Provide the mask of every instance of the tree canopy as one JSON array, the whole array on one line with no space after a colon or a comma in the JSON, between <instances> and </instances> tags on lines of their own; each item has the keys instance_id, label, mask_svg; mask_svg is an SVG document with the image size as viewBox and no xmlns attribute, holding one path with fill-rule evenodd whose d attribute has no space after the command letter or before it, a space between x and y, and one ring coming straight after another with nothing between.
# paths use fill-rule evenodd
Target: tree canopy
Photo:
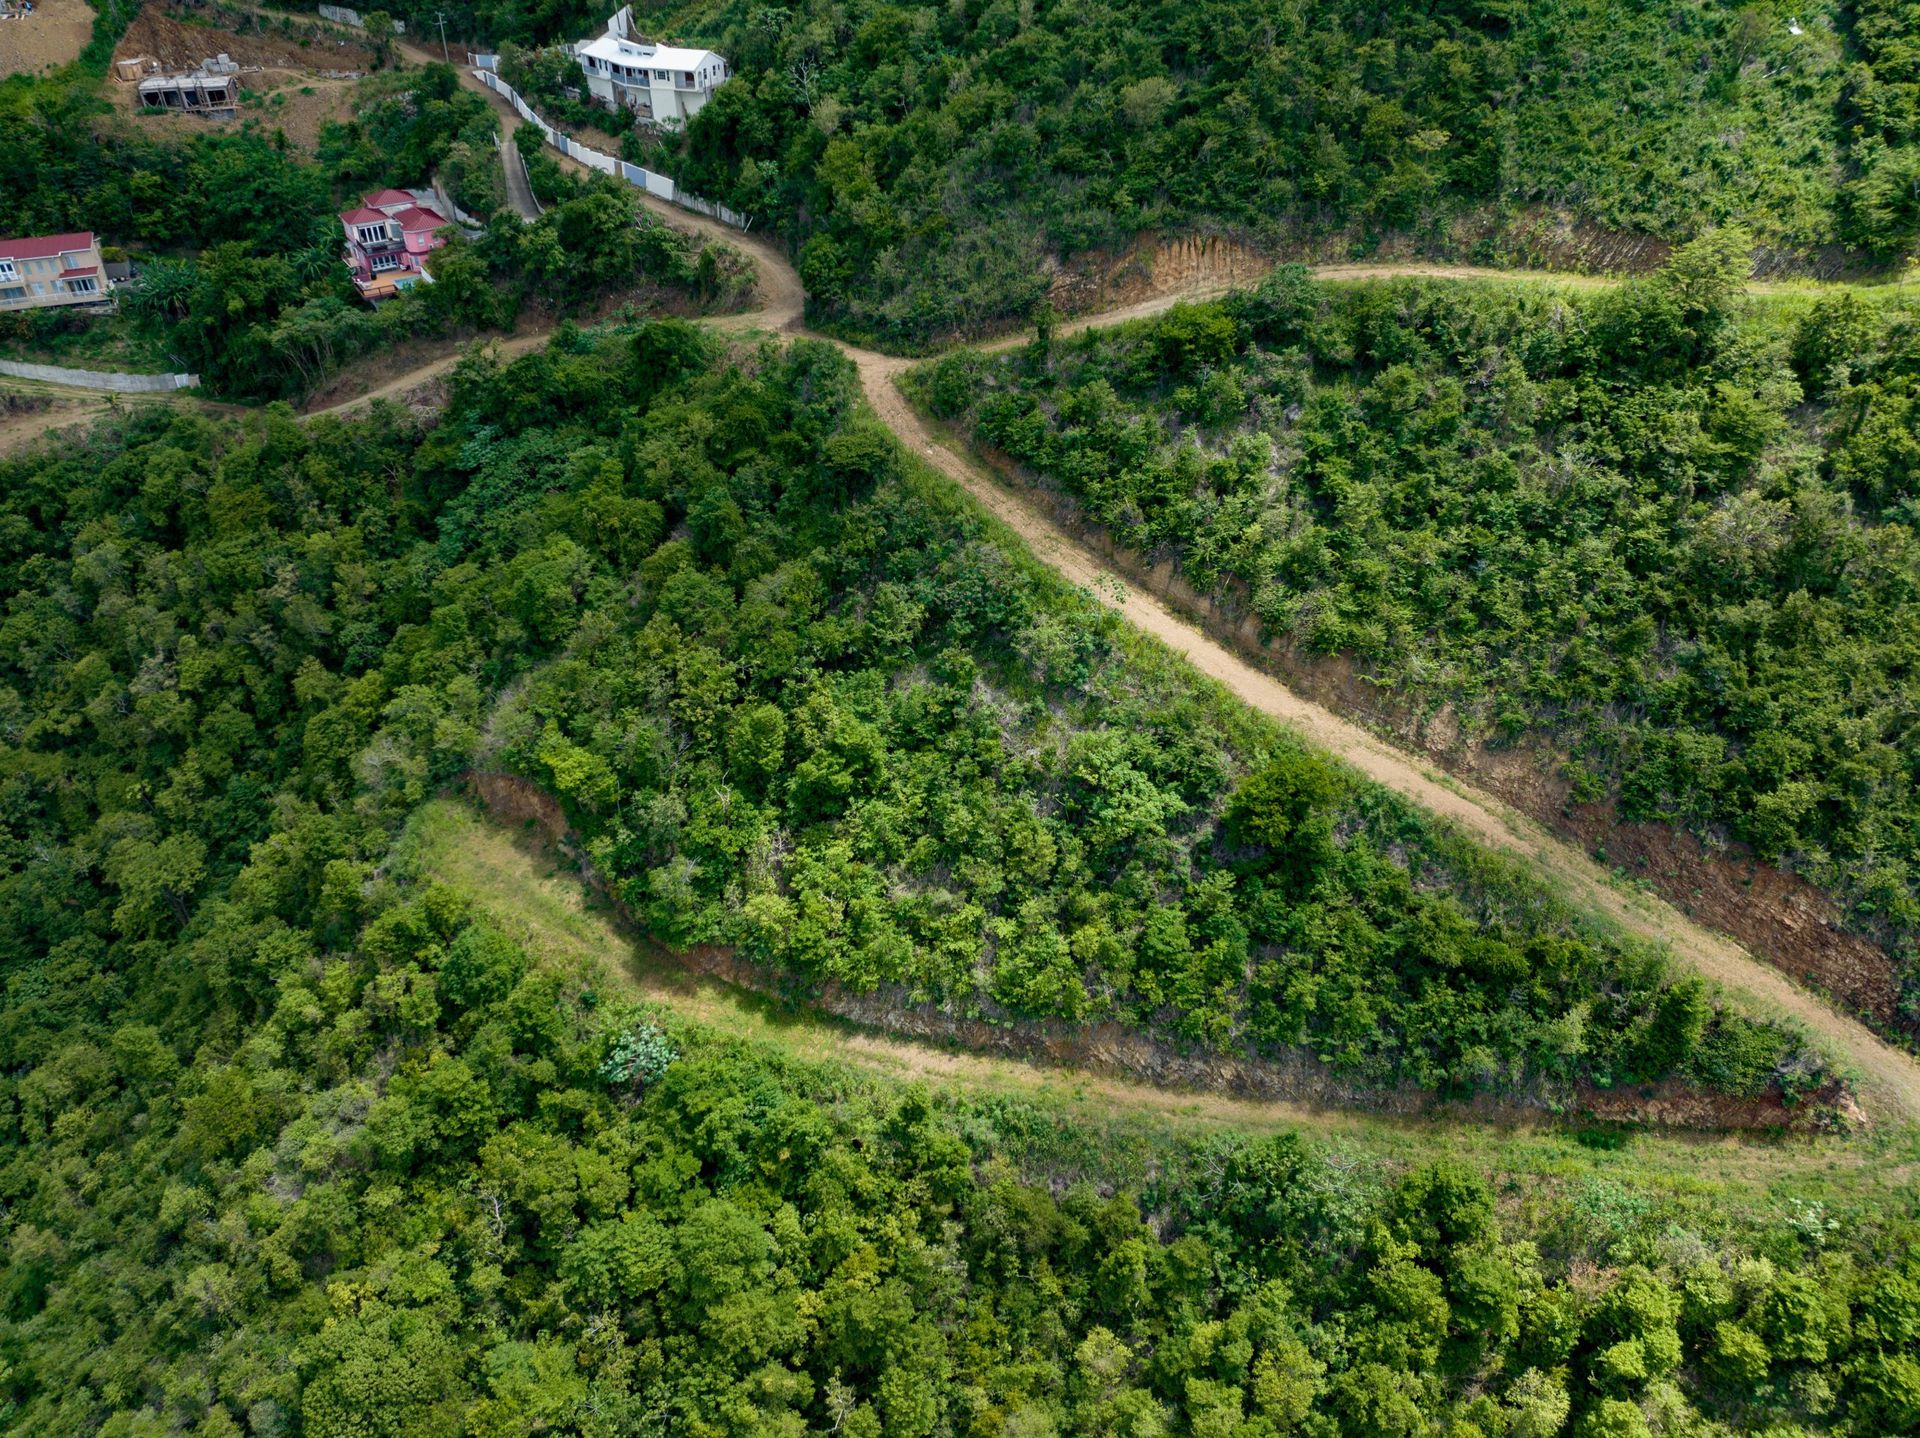
<instances>
[{"instance_id":1,"label":"tree canopy","mask_svg":"<svg viewBox=\"0 0 1920 1438\"><path fill-rule=\"evenodd\" d=\"M1624 818L1687 825L1715 844L1737 839L1837 895L1853 925L1896 956L1909 1024L1920 1007L1920 744L1913 708L1920 586L1920 450L1914 441L1920 331L1911 305L1841 291L1813 301L1739 300L1746 241L1709 236L1651 278L1600 294L1413 281L1322 287L1294 269L1231 299L1005 356L952 355L918 372L923 400L1071 497L1126 547L1175 558L1193 585L1253 615L1301 666L1342 655L1411 715L1436 716L1467 744L1543 743L1558 751L1572 801L1613 800Z\"/></svg>"}]
</instances>

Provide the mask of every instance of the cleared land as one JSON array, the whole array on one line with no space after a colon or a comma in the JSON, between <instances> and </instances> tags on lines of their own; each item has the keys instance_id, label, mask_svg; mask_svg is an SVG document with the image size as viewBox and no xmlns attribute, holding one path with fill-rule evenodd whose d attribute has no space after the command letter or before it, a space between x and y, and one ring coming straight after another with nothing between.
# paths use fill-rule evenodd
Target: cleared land
<instances>
[{"instance_id":1,"label":"cleared land","mask_svg":"<svg viewBox=\"0 0 1920 1438\"><path fill-rule=\"evenodd\" d=\"M19 73L33 73L73 62L90 39L95 11L83 0L37 0L33 15L0 21L0 78Z\"/></svg>"}]
</instances>

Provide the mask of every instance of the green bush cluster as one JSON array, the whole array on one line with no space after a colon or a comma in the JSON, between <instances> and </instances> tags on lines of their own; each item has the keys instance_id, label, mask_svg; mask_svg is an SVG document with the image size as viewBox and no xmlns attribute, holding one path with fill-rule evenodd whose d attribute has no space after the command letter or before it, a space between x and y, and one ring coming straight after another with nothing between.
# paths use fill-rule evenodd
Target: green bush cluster
<instances>
[{"instance_id":1,"label":"green bush cluster","mask_svg":"<svg viewBox=\"0 0 1920 1438\"><path fill-rule=\"evenodd\" d=\"M1680 1044L1662 1037L1671 978L1659 956L1585 930L1537 886L1247 714L1003 549L988 529L908 475L892 439L858 416L852 367L825 345L720 366L699 330L664 322L595 345L574 334L496 374L474 360L461 369L448 422L430 433L300 426L276 413L229 434L200 421L140 419L123 455L57 454L11 466L5 572L17 577L4 626L21 818L19 886L21 947L60 942L38 924L101 873L116 901L97 913L109 943L150 942L188 922L208 884L243 860L280 807L354 802L373 819L401 813L474 756L517 764L564 796L602 868L663 938L731 943L804 981L899 985L920 999L1003 1018L1122 1019L1213 1046L1311 1046L1356 1082L1467 1089L1687 1076L1734 1094L1817 1084L1824 1070L1783 1030L1691 1003ZM91 857L47 866L31 833L57 818ZM315 816L311 841L349 862L338 818ZM560 644L566 656L523 678L492 713L503 680ZM351 864L333 880L351 909Z\"/></svg>"},{"instance_id":2,"label":"green bush cluster","mask_svg":"<svg viewBox=\"0 0 1920 1438\"><path fill-rule=\"evenodd\" d=\"M897 992L992 1021L1117 1019L1218 1048L1308 1046L1357 1082L1465 1090L1690 1076L1728 1093L1800 1088L1802 1058L1782 1031L1694 1002L1677 1043L1661 1036L1667 969L1657 955L1584 930L1533 885L1244 712L1129 636L1116 619L1015 562L986 529L905 472L892 439L856 414L851 366L825 346L809 345L701 375L697 332L660 324L637 336L630 364L645 385L670 384L640 420L554 446L526 435L490 446L440 527L491 546L529 522L542 474L570 476L576 540L633 583L633 594L513 692L487 729L496 755L563 797L596 863L656 934L676 944L725 943L802 981ZM525 403L537 380L518 366L460 405L492 423Z\"/></svg>"},{"instance_id":3,"label":"green bush cluster","mask_svg":"<svg viewBox=\"0 0 1920 1438\"><path fill-rule=\"evenodd\" d=\"M254 986L214 996L193 978L225 943L206 930L26 1054L11 1023L0 1175L11 1261L0 1289L0 1418L9 1432L385 1438L679 1433L694 1438L988 1434L1356 1438L1785 1434L1891 1438L1920 1424L1920 1281L1909 1222L1876 1223L1829 1248L1776 1221L1711 1240L1653 1219L1578 1236L1583 1199L1522 1219L1471 1168L1447 1161L1382 1175L1287 1138L1189 1141L1164 1151L1149 1192L1049 1183L1019 1163L1047 1125L1031 1112L867 1084L683 1030L679 1058L640 1093L608 1091L604 1050L615 1017L398 860L361 896L356 931L284 884L300 872L270 848L238 871L223 918L260 944Z\"/></svg>"},{"instance_id":4,"label":"green bush cluster","mask_svg":"<svg viewBox=\"0 0 1920 1438\"><path fill-rule=\"evenodd\" d=\"M619 1033L613 1041L600 1065L599 1074L610 1087L644 1087L658 1081L681 1055L658 1026L644 1022Z\"/></svg>"},{"instance_id":5,"label":"green bush cluster","mask_svg":"<svg viewBox=\"0 0 1920 1438\"><path fill-rule=\"evenodd\" d=\"M1746 242L1713 236L1683 250L1662 274L1600 295L1412 281L1328 288L1285 270L1253 293L1002 357L956 353L917 373L924 402L1071 495L1123 545L1175 559L1198 589L1235 599L1302 660L1344 654L1412 713L1446 712L1468 742L1543 741L1566 751L1574 800L1614 799L1624 817L1684 824L1714 842L1737 839L1839 895L1858 925L1897 955L1912 1008L1920 999L1920 734L1910 721L1911 671L1920 652L1920 319L1909 305L1839 293L1801 305L1735 299Z\"/></svg>"}]
</instances>

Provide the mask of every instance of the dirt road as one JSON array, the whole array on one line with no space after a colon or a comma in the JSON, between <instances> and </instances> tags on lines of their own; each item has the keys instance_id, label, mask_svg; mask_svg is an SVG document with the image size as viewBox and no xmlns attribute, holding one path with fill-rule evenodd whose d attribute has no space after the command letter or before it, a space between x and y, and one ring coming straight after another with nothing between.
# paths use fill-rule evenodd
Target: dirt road
<instances>
[{"instance_id":1,"label":"dirt road","mask_svg":"<svg viewBox=\"0 0 1920 1438\"><path fill-rule=\"evenodd\" d=\"M897 389L896 378L913 361L840 345L856 364L871 407L905 445L967 491L1069 582L1119 596L1117 608L1128 621L1174 650L1241 700L1297 729L1371 778L1452 822L1479 841L1519 857L1555 883L1573 903L1608 917L1629 933L1669 945L1676 958L1759 1008L1796 1019L1817 1035L1857 1074L1863 1107L1881 1121L1920 1119L1920 1064L1799 988L1732 941L1699 925L1659 899L1619 887L1592 859L1484 792L1441 774L1322 706L1305 700L1171 611L1161 600L1129 581L1066 533L1025 496L1005 486L978 462L942 443ZM724 329L802 333L804 294L798 277L777 244L762 236L742 233L652 199L649 206L681 228L724 239L752 255L759 269L758 309L711 322ZM336 413L416 388L452 368L458 356L446 356L322 413ZM1342 266L1321 272L1326 278L1355 279L1407 274L1481 277L1495 273L1429 265ZM1150 314L1214 288L1201 284L1183 293L1162 295L1106 314L1081 316L1061 328L1068 331ZM497 343L508 357L536 347L546 336L530 334ZM506 123L519 121L503 100L462 70L462 81L492 98ZM429 58L403 44L410 59Z\"/></svg>"},{"instance_id":2,"label":"dirt road","mask_svg":"<svg viewBox=\"0 0 1920 1438\"><path fill-rule=\"evenodd\" d=\"M1445 776L1322 706L1306 700L1196 628L1062 531L1025 496L1005 486L979 462L941 443L894 383L913 361L840 344L855 362L869 403L901 442L971 494L1057 572L1074 584L1119 595L1118 609L1130 623L1172 648L1242 701L1294 727L1371 778L1457 825L1482 843L1519 857L1551 880L1577 905L1604 915L1631 934L1667 944L1677 959L1758 1008L1797 1020L1823 1039L1857 1075L1862 1105L1873 1118L1920 1119L1920 1064L1797 986L1731 940L1701 926L1659 899L1619 886L1587 855L1482 791ZM805 292L783 252L765 237L743 234L656 200L650 206L675 225L726 240L750 252L759 268L760 310L726 318L723 326L801 334ZM1348 266L1322 272L1327 278L1356 279L1411 274L1481 278L1495 272L1455 271L1432 265ZM1081 316L1061 327L1066 332L1159 312L1193 294L1166 294L1107 314ZM996 342L1003 345L1023 342L1016 336Z\"/></svg>"},{"instance_id":3,"label":"dirt road","mask_svg":"<svg viewBox=\"0 0 1920 1438\"><path fill-rule=\"evenodd\" d=\"M1308 1130L1365 1159L1398 1167L1442 1157L1471 1157L1488 1171L1516 1179L1499 1189L1524 1204L1547 1186L1581 1176L1616 1177L1621 1154L1584 1147L1550 1116L1518 1113L1496 1121L1443 1115L1396 1115L1153 1084L1116 1075L903 1037L769 1000L689 967L636 935L591 894L572 865L523 824L490 820L461 799L437 798L414 813L400 844L420 871L466 895L488 920L547 962L619 985L622 996L652 1002L713 1031L813 1063L833 1062L886 1079L1056 1106L1080 1122L1145 1122L1186 1133L1224 1128L1243 1133ZM1631 1156L1637 1192L1699 1195L1702 1182L1765 1201L1789 1181L1796 1192L1877 1207L1909 1190L1916 1139L1888 1133L1871 1138L1800 1136L1783 1143L1758 1135L1667 1130L1636 1134Z\"/></svg>"},{"instance_id":4,"label":"dirt road","mask_svg":"<svg viewBox=\"0 0 1920 1438\"><path fill-rule=\"evenodd\" d=\"M1308 701L1212 639L1061 530L1030 498L1004 485L977 461L944 445L893 383L903 361L854 350L868 401L900 441L977 499L1063 578L1105 596L1118 596L1117 609L1132 625L1162 642L1252 707L1281 720L1373 779L1454 824L1488 847L1516 855L1544 875L1576 906L1605 915L1627 932L1669 945L1676 958L1757 1007L1795 1019L1825 1040L1842 1062L1858 1072L1862 1103L1871 1116L1920 1118L1920 1065L1854 1020L1832 1010L1731 940L1702 927L1659 899L1617 885L1595 861L1496 799L1432 768L1318 704Z\"/></svg>"}]
</instances>

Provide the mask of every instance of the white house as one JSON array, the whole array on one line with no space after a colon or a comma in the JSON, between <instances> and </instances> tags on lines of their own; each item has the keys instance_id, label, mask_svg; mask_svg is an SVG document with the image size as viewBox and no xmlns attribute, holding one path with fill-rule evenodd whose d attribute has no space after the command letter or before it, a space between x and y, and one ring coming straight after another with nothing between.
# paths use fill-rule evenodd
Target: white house
<instances>
[{"instance_id":1,"label":"white house","mask_svg":"<svg viewBox=\"0 0 1920 1438\"><path fill-rule=\"evenodd\" d=\"M724 58L709 50L662 46L637 33L630 5L611 16L605 35L574 45L574 52L584 72L590 94L610 106L628 109L641 118L666 126L678 126L695 114L730 73Z\"/></svg>"}]
</instances>

